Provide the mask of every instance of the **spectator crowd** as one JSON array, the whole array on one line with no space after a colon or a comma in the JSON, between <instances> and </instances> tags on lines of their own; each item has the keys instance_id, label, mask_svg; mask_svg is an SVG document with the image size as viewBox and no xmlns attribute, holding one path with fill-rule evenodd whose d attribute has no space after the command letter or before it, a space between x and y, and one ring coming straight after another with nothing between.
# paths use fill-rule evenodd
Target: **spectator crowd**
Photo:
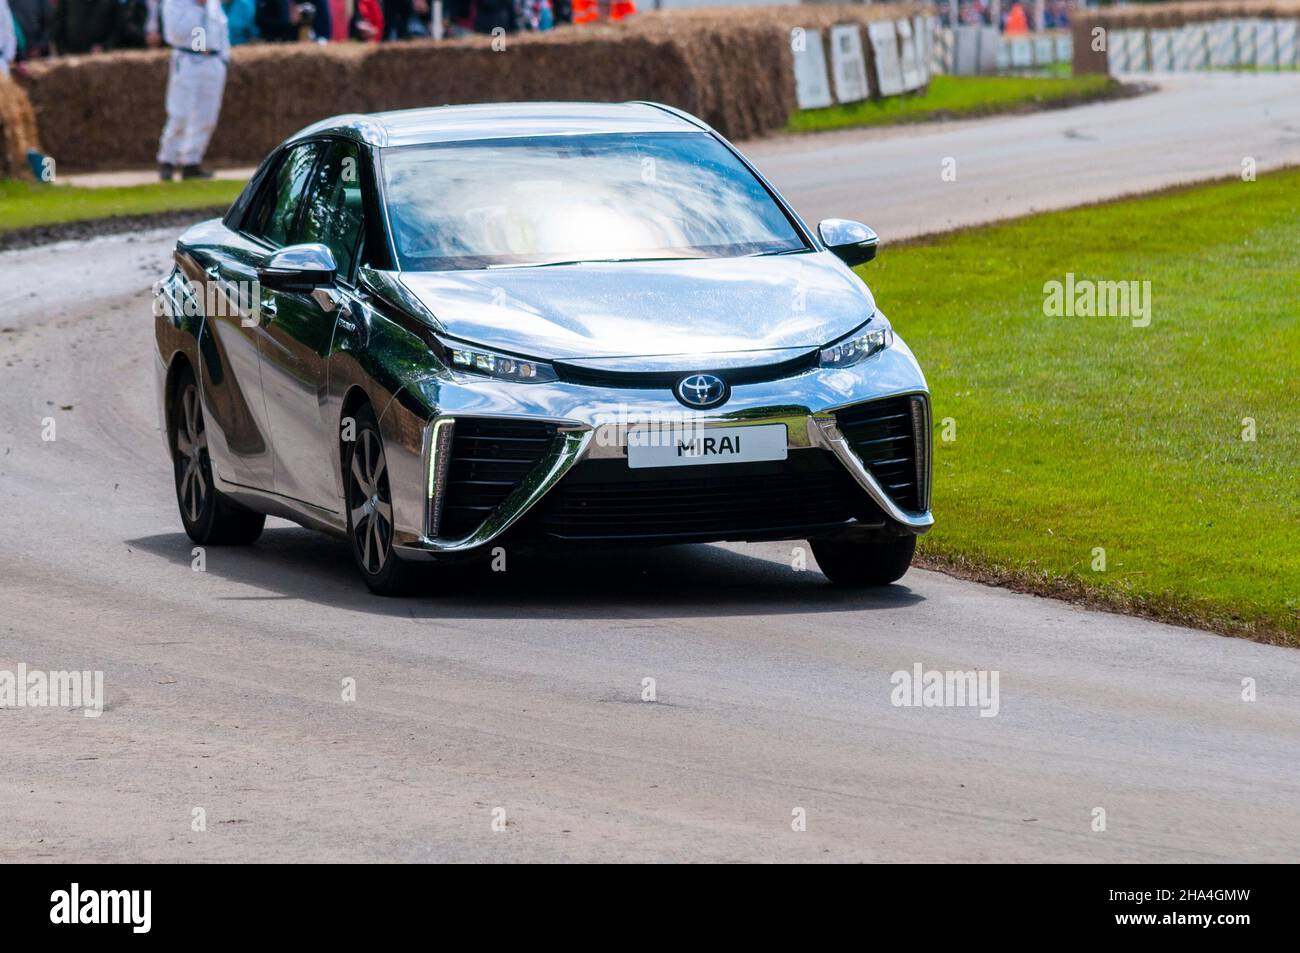
<instances>
[{"instance_id":1,"label":"spectator crowd","mask_svg":"<svg viewBox=\"0 0 1300 953\"><path fill-rule=\"evenodd\" d=\"M951 26L953 11L956 7L958 24L996 26L1005 34L1016 35L1038 30L1069 29L1074 0L1045 0L1040 4L1018 0L960 0L955 4L950 0L933 0L942 26ZM1041 23L1034 22L1036 16L1041 18Z\"/></svg>"},{"instance_id":2,"label":"spectator crowd","mask_svg":"<svg viewBox=\"0 0 1300 953\"><path fill-rule=\"evenodd\" d=\"M456 36L465 34L548 30L560 23L596 20L596 0L444 0L439 6L431 0L220 0L228 21L230 46L254 42L378 42L430 36ZM73 54L165 46L160 0L0 0L0 70L10 63L59 54ZM609 19L620 19L635 10L632 2L616 2L610 6Z\"/></svg>"}]
</instances>

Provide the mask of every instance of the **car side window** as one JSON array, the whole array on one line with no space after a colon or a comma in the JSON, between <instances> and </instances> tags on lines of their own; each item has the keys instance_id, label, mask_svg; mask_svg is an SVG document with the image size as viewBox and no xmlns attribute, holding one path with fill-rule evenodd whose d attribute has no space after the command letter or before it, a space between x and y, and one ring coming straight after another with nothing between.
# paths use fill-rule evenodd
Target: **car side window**
<instances>
[{"instance_id":1,"label":"car side window","mask_svg":"<svg viewBox=\"0 0 1300 953\"><path fill-rule=\"evenodd\" d=\"M304 211L294 243L322 243L331 249L337 264L339 277L346 280L350 277L363 227L362 167L359 146L354 142L338 141L329 146L304 199Z\"/></svg>"},{"instance_id":2,"label":"car side window","mask_svg":"<svg viewBox=\"0 0 1300 953\"><path fill-rule=\"evenodd\" d=\"M308 142L292 148L283 158L260 198L259 205L254 209L247 231L278 247L289 243L294 223L309 177L322 146L316 142Z\"/></svg>"}]
</instances>

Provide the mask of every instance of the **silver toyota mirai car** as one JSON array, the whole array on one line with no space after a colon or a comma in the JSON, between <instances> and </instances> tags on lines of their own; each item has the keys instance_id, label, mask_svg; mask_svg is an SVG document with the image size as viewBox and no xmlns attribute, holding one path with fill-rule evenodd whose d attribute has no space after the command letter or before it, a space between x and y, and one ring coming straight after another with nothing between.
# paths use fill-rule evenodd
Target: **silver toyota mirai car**
<instances>
[{"instance_id":1,"label":"silver toyota mirai car","mask_svg":"<svg viewBox=\"0 0 1300 953\"><path fill-rule=\"evenodd\" d=\"M336 117L302 130L273 151L223 218L194 225L176 243L174 270L158 284L155 311L159 403L184 529L199 544L250 544L270 514L346 538L366 584L381 595L403 592L427 577L419 565L518 548L807 539L823 573L837 585L887 585L907 572L918 536L930 527L931 424L927 384L913 356L852 269L876 256L877 236L863 224L832 218L810 229L746 158L707 125L677 108L634 102L475 105Z\"/></svg>"}]
</instances>

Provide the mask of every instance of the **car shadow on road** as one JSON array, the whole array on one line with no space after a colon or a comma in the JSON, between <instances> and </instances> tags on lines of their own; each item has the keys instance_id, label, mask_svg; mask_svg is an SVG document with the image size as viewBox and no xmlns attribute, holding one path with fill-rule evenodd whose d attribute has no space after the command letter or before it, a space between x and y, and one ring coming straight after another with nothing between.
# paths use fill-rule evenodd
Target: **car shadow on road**
<instances>
[{"instance_id":1,"label":"car shadow on road","mask_svg":"<svg viewBox=\"0 0 1300 953\"><path fill-rule=\"evenodd\" d=\"M601 619L627 612L649 617L668 617L845 612L906 607L925 598L902 583L875 590L840 589L829 584L808 555L809 568L796 573L790 564L716 546L698 545L620 549L563 550L506 555L507 571L493 571L487 562L440 564L427 574L428 592L391 600L371 594L357 572L346 542L296 527L268 527L256 545L245 548L209 547L204 554L205 572L261 591L218 595L213 598L235 600L294 599L316 604L415 619L493 619L537 616L560 619ZM194 543L182 533L169 533L128 540L127 544L192 572Z\"/></svg>"}]
</instances>

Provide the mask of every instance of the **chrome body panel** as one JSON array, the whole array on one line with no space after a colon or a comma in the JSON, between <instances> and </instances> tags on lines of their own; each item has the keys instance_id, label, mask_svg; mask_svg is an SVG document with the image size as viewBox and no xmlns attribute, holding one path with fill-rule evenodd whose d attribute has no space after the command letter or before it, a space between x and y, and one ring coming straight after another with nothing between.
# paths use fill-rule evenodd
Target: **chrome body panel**
<instances>
[{"instance_id":1,"label":"chrome body panel","mask_svg":"<svg viewBox=\"0 0 1300 953\"><path fill-rule=\"evenodd\" d=\"M395 545L398 552L408 558L419 559L437 555L466 552L485 546L501 536L522 517L577 463L583 459L591 442L592 431L578 427L567 427L560 430L555 442L538 466L477 529L464 538L456 539L432 538L408 526L404 531L395 516ZM406 512L411 511L424 508L412 506Z\"/></svg>"},{"instance_id":2,"label":"chrome body panel","mask_svg":"<svg viewBox=\"0 0 1300 953\"><path fill-rule=\"evenodd\" d=\"M819 347L861 326L873 313L876 305L867 287L832 253L811 251L792 255L580 264L549 267L506 267L472 271L402 273L402 282L452 337L510 353L556 361L637 357L681 356L678 366L697 366L701 354Z\"/></svg>"},{"instance_id":3,"label":"chrome body panel","mask_svg":"<svg viewBox=\"0 0 1300 953\"><path fill-rule=\"evenodd\" d=\"M932 527L934 520L928 509L915 513L902 510L886 493L875 478L854 452L839 431L833 415L828 411L809 418L808 424L809 444L831 451L872 499L885 513L889 518L914 534L922 534Z\"/></svg>"},{"instance_id":4,"label":"chrome body panel","mask_svg":"<svg viewBox=\"0 0 1300 953\"><path fill-rule=\"evenodd\" d=\"M575 358L562 361L564 365L585 370L615 374L659 373L681 373L682 366L705 367L713 371L762 368L807 356L813 348L804 347L718 352L705 351L687 355L677 354L597 358Z\"/></svg>"},{"instance_id":5,"label":"chrome body panel","mask_svg":"<svg viewBox=\"0 0 1300 953\"><path fill-rule=\"evenodd\" d=\"M930 513L907 513L894 504L835 428L834 411L868 401L906 394L928 394L925 378L907 345L898 337L894 346L855 366L840 370L815 369L787 379L735 386L727 403L711 411L691 411L675 401L666 389L603 388L566 383L524 384L492 380L464 381L445 374L428 378L413 386L438 413L427 419L418 454L408 442L400 464L389 453L389 468L400 467L403 498L399 502L394 482L395 533L403 555L414 556L464 551L489 543L516 522L569 469L586 459L617 459L625 456L628 429L661 425L718 426L785 424L788 449L822 448L831 452L901 531L922 534L934 523ZM422 533L428 494L429 434L433 420L459 416L520 418L556 422L564 432L563 449L537 475L537 483L512 495L480 529L465 539L432 539ZM586 435L576 443L573 434Z\"/></svg>"},{"instance_id":6,"label":"chrome body panel","mask_svg":"<svg viewBox=\"0 0 1300 953\"><path fill-rule=\"evenodd\" d=\"M337 416L331 416L326 396L329 377L327 370L339 309L332 308L328 313L311 294L264 291L262 295L276 303L276 318L258 329L262 387L274 450L274 491L281 496L298 500L317 508L341 514L341 483L337 473L338 454L326 435L333 431Z\"/></svg>"}]
</instances>

